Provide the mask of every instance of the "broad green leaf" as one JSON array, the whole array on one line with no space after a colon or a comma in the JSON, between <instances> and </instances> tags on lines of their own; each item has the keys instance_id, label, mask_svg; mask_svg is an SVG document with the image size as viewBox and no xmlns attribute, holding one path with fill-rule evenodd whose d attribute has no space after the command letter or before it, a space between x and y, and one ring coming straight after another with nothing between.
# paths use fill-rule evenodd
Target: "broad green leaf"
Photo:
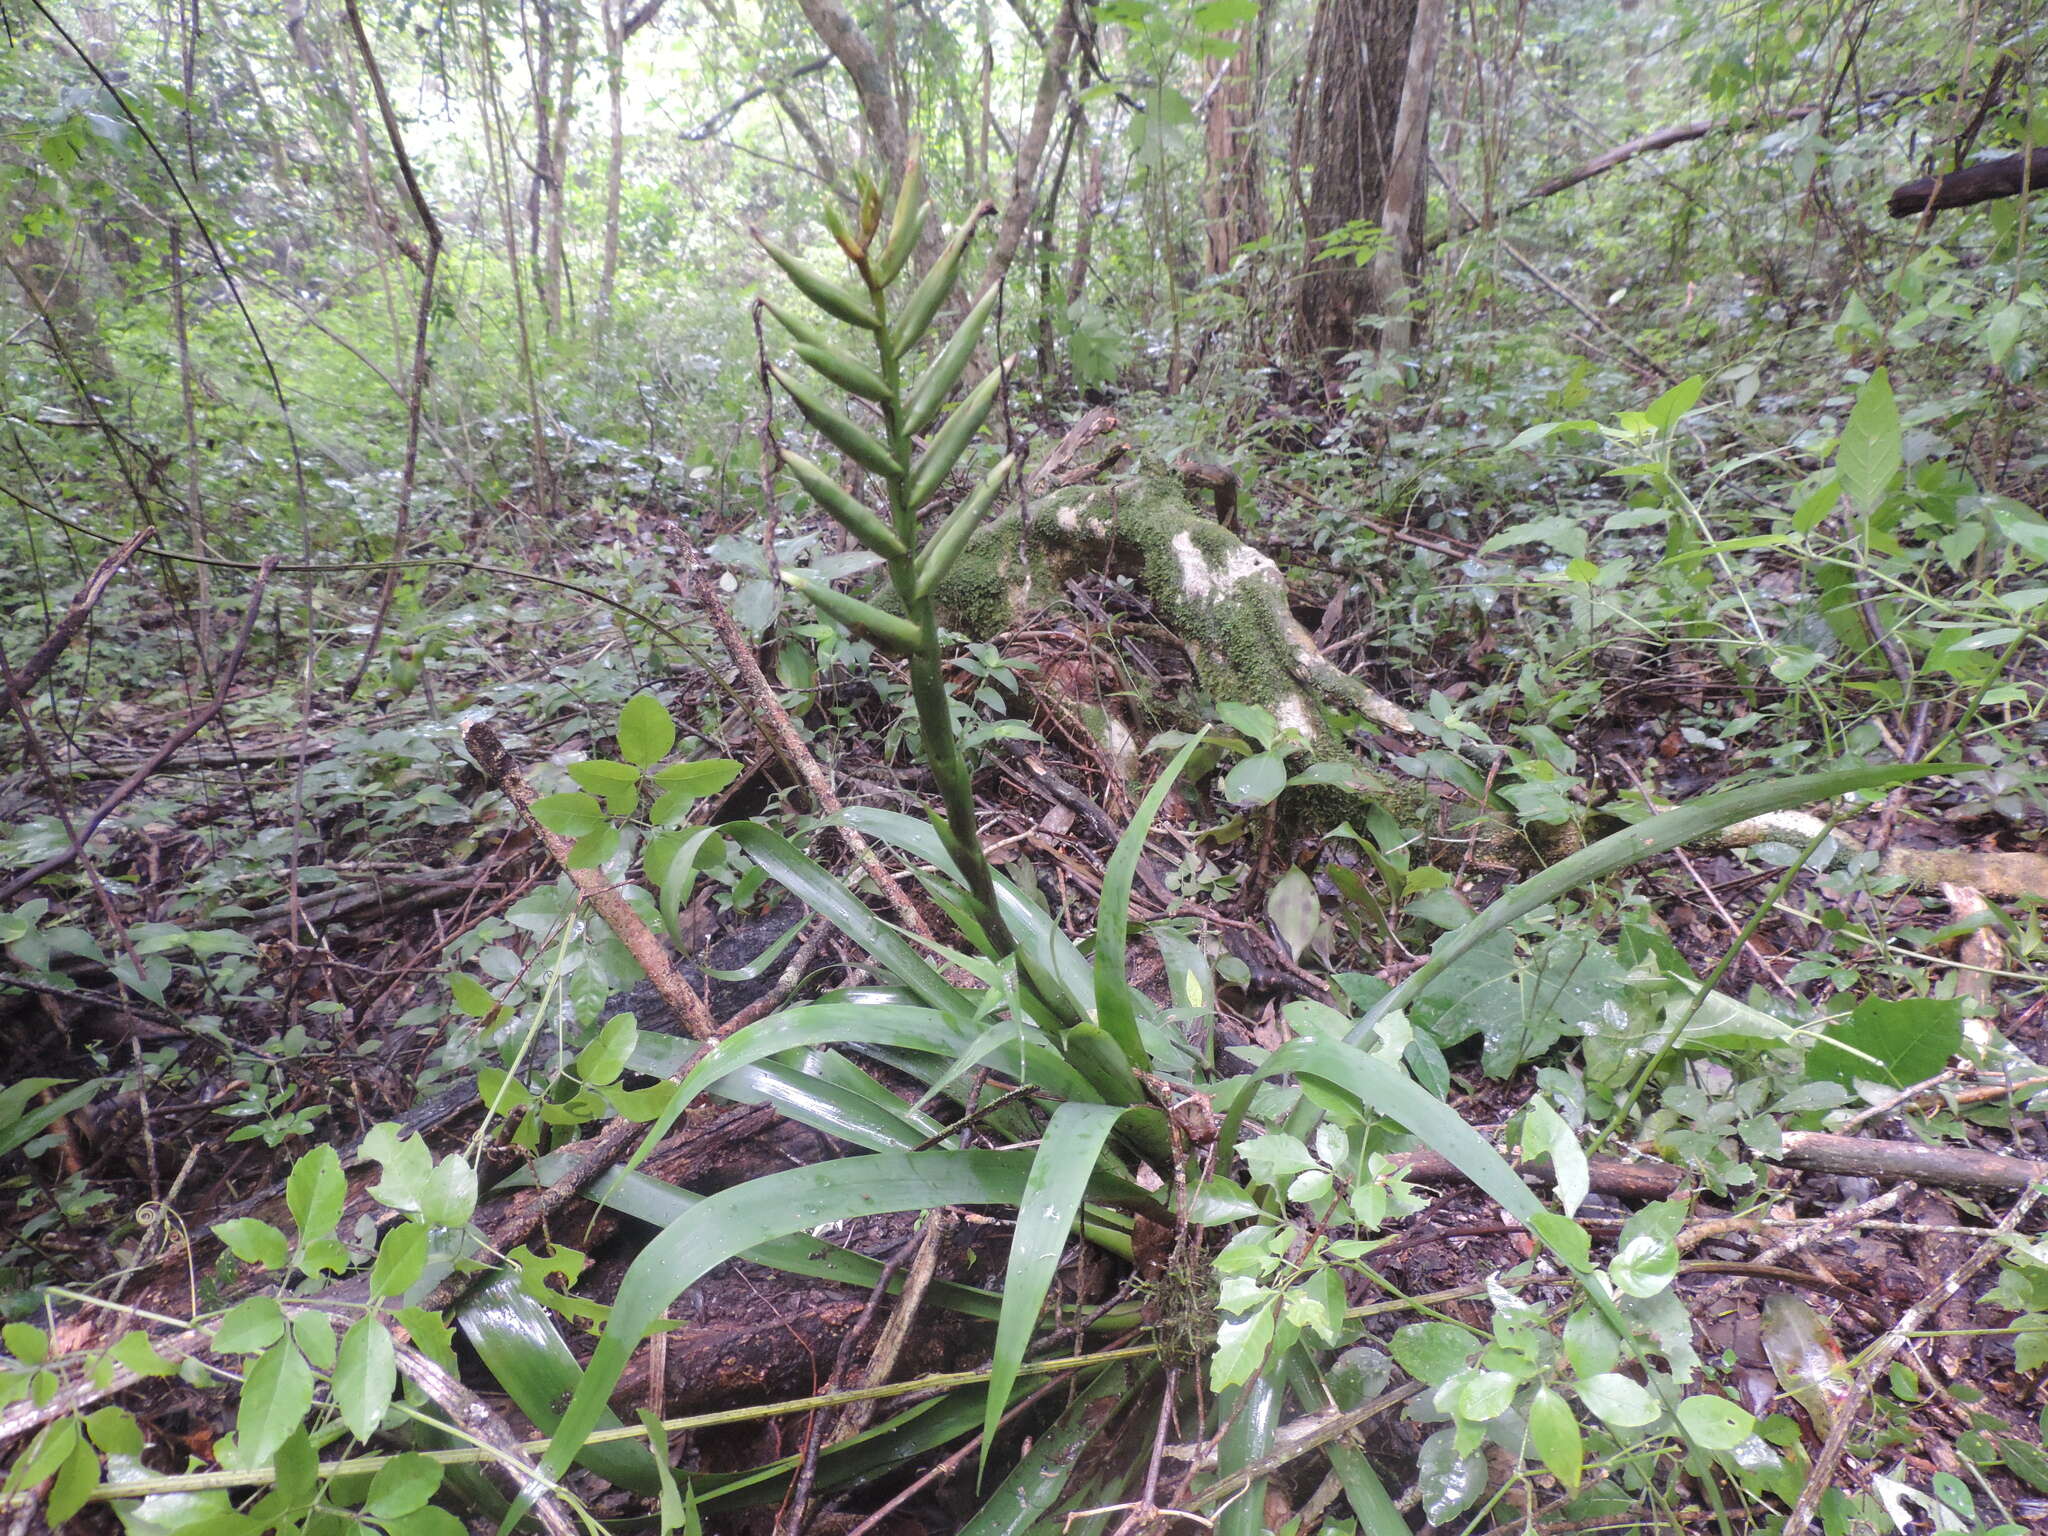
<instances>
[{"instance_id":1,"label":"broad green leaf","mask_svg":"<svg viewBox=\"0 0 2048 1536\"><path fill-rule=\"evenodd\" d=\"M1808 1052L1805 1067L1807 1077L1852 1085L1859 1079L1895 1088L1910 1087L1944 1071L1962 1044L1962 999L1950 998L1912 998L1897 1000L1870 998L1859 1004L1848 1020L1830 1025Z\"/></svg>"},{"instance_id":2,"label":"broad green leaf","mask_svg":"<svg viewBox=\"0 0 2048 1536\"><path fill-rule=\"evenodd\" d=\"M741 771L742 764L724 757L680 762L663 767L653 775L654 782L666 792L686 795L692 799L705 798L724 790Z\"/></svg>"},{"instance_id":3,"label":"broad green leaf","mask_svg":"<svg viewBox=\"0 0 2048 1536\"><path fill-rule=\"evenodd\" d=\"M1677 1419L1695 1445L1711 1451L1731 1451L1746 1442L1756 1431L1757 1419L1745 1409L1723 1397L1712 1395L1692 1395L1681 1400L1675 1410Z\"/></svg>"},{"instance_id":4,"label":"broad green leaf","mask_svg":"<svg viewBox=\"0 0 2048 1536\"><path fill-rule=\"evenodd\" d=\"M397 1456L376 1472L364 1501L364 1510L375 1518L386 1521L409 1515L425 1507L443 1481L443 1467L431 1458L416 1451Z\"/></svg>"},{"instance_id":5,"label":"broad green leaf","mask_svg":"<svg viewBox=\"0 0 2048 1536\"><path fill-rule=\"evenodd\" d=\"M1485 1489L1487 1481L1485 1462L1480 1454L1459 1454L1455 1428L1438 1429L1424 1443L1417 1459L1417 1488L1421 1495L1423 1511L1430 1521L1441 1526L1476 1500Z\"/></svg>"},{"instance_id":6,"label":"broad green leaf","mask_svg":"<svg viewBox=\"0 0 2048 1536\"><path fill-rule=\"evenodd\" d=\"M1069 1102L1058 1106L1046 1127L1022 1195L1004 1277L1002 1306L990 1369L980 1464L984 1470L1019 1369L1103 1147L1124 1111L1114 1106Z\"/></svg>"},{"instance_id":7,"label":"broad green leaf","mask_svg":"<svg viewBox=\"0 0 2048 1536\"><path fill-rule=\"evenodd\" d=\"M1529 1101L1523 1124L1521 1145L1526 1155L1547 1157L1551 1160L1559 1203L1566 1217L1573 1216L1590 1190L1588 1161L1576 1135L1546 1099L1539 1095Z\"/></svg>"},{"instance_id":8,"label":"broad green leaf","mask_svg":"<svg viewBox=\"0 0 2048 1536\"><path fill-rule=\"evenodd\" d=\"M458 1010L468 1017L483 1018L490 1014L497 1005L491 993L469 976L458 973L449 977L452 1000Z\"/></svg>"},{"instance_id":9,"label":"broad green leaf","mask_svg":"<svg viewBox=\"0 0 2048 1536\"><path fill-rule=\"evenodd\" d=\"M460 1227L468 1221L475 1209L478 1187L475 1173L462 1153L450 1153L435 1164L422 1192L419 1214L428 1225L452 1228Z\"/></svg>"},{"instance_id":10,"label":"broad green leaf","mask_svg":"<svg viewBox=\"0 0 2048 1536\"><path fill-rule=\"evenodd\" d=\"M616 855L621 844L620 832L615 826L604 825L576 839L564 864L569 871L600 869Z\"/></svg>"},{"instance_id":11,"label":"broad green leaf","mask_svg":"<svg viewBox=\"0 0 2048 1536\"><path fill-rule=\"evenodd\" d=\"M428 1246L427 1228L418 1222L407 1221L388 1229L381 1241L368 1279L372 1296L380 1298L398 1297L410 1290L423 1276Z\"/></svg>"},{"instance_id":12,"label":"broad green leaf","mask_svg":"<svg viewBox=\"0 0 2048 1536\"><path fill-rule=\"evenodd\" d=\"M250 1217L238 1217L215 1224L211 1230L239 1260L267 1269L282 1269L290 1260L290 1247L283 1233L269 1223Z\"/></svg>"},{"instance_id":13,"label":"broad green leaf","mask_svg":"<svg viewBox=\"0 0 2048 1536\"><path fill-rule=\"evenodd\" d=\"M54 1475L81 1441L79 1420L66 1415L47 1424L8 1470L3 1486L10 1493L33 1487Z\"/></svg>"},{"instance_id":14,"label":"broad green leaf","mask_svg":"<svg viewBox=\"0 0 2048 1536\"><path fill-rule=\"evenodd\" d=\"M1560 1394L1546 1386L1539 1388L1530 1401L1526 1415L1530 1445L1547 1470L1570 1490L1576 1492L1582 1482L1584 1459L1583 1435L1572 1408Z\"/></svg>"},{"instance_id":15,"label":"broad green leaf","mask_svg":"<svg viewBox=\"0 0 2048 1536\"><path fill-rule=\"evenodd\" d=\"M1684 1200L1667 1200L1650 1203L1629 1217L1618 1238L1616 1255L1608 1270L1618 1289L1636 1298L1648 1298L1661 1292L1676 1276L1679 1257L1677 1240L1690 1206Z\"/></svg>"},{"instance_id":16,"label":"broad green leaf","mask_svg":"<svg viewBox=\"0 0 2048 1536\"><path fill-rule=\"evenodd\" d=\"M1653 1422L1662 1411L1660 1404L1647 1388L1629 1377L1613 1372L1582 1378L1576 1384L1579 1395L1591 1411L1604 1422L1619 1427L1638 1427Z\"/></svg>"},{"instance_id":17,"label":"broad green leaf","mask_svg":"<svg viewBox=\"0 0 2048 1536\"><path fill-rule=\"evenodd\" d=\"M43 1364L49 1353L49 1336L40 1328L30 1324L15 1322L0 1327L0 1343L12 1357L22 1365L33 1367Z\"/></svg>"},{"instance_id":18,"label":"broad green leaf","mask_svg":"<svg viewBox=\"0 0 2048 1536\"><path fill-rule=\"evenodd\" d=\"M312 1149L296 1161L286 1180L287 1204L297 1225L301 1244L330 1235L339 1221L347 1194L347 1181L334 1147L323 1144Z\"/></svg>"},{"instance_id":19,"label":"broad green leaf","mask_svg":"<svg viewBox=\"0 0 2048 1536\"><path fill-rule=\"evenodd\" d=\"M1432 1386L1439 1385L1465 1367L1481 1341L1468 1330L1448 1322L1426 1321L1405 1326L1395 1333L1389 1346L1396 1363L1416 1379Z\"/></svg>"},{"instance_id":20,"label":"broad green leaf","mask_svg":"<svg viewBox=\"0 0 2048 1536\"><path fill-rule=\"evenodd\" d=\"M1278 751L1267 751L1242 759L1225 776L1223 790L1225 797L1236 805L1254 807L1270 804L1287 786L1288 772L1285 754Z\"/></svg>"},{"instance_id":21,"label":"broad green leaf","mask_svg":"<svg viewBox=\"0 0 2048 1536\"><path fill-rule=\"evenodd\" d=\"M1866 515L1875 510L1903 462L1903 430L1885 367L1879 367L1863 385L1838 442L1836 461L1845 489L1860 511Z\"/></svg>"},{"instance_id":22,"label":"broad green leaf","mask_svg":"<svg viewBox=\"0 0 2048 1536\"><path fill-rule=\"evenodd\" d=\"M397 1379L395 1352L390 1333L381 1318L373 1315L357 1319L342 1338L333 1377L334 1404L351 1434L366 1442L377 1430L396 1393Z\"/></svg>"},{"instance_id":23,"label":"broad green leaf","mask_svg":"<svg viewBox=\"0 0 2048 1536\"><path fill-rule=\"evenodd\" d=\"M640 771L630 764L602 759L589 759L568 766L567 771L572 780L583 790L602 798L606 813L612 816L630 815L638 806Z\"/></svg>"},{"instance_id":24,"label":"broad green leaf","mask_svg":"<svg viewBox=\"0 0 2048 1536\"><path fill-rule=\"evenodd\" d=\"M1490 1422L1506 1411L1512 1400L1516 1384L1515 1378L1506 1371L1481 1369L1470 1373L1458 1392L1457 1413L1460 1418L1475 1423Z\"/></svg>"},{"instance_id":25,"label":"broad green leaf","mask_svg":"<svg viewBox=\"0 0 2048 1536\"><path fill-rule=\"evenodd\" d=\"M1658 431L1668 435L1694 406L1703 392L1704 378L1699 375L1694 375L1670 387L1646 408L1643 414Z\"/></svg>"},{"instance_id":26,"label":"broad green leaf","mask_svg":"<svg viewBox=\"0 0 2048 1536\"><path fill-rule=\"evenodd\" d=\"M281 1342L271 1347L246 1374L236 1416L236 1454L241 1467L258 1467L270 1461L288 1436L300 1427L312 1402L313 1378L310 1368L294 1344Z\"/></svg>"},{"instance_id":27,"label":"broad green leaf","mask_svg":"<svg viewBox=\"0 0 2048 1536\"><path fill-rule=\"evenodd\" d=\"M602 804L590 794L579 792L565 792L541 797L530 807L535 818L545 828L562 836L574 838L584 836L607 824Z\"/></svg>"},{"instance_id":28,"label":"broad green leaf","mask_svg":"<svg viewBox=\"0 0 2048 1536\"><path fill-rule=\"evenodd\" d=\"M597 1036L582 1047L576 1058L576 1074L585 1083L592 1086L603 1086L618 1080L637 1046L638 1032L632 1014L620 1013L607 1020Z\"/></svg>"},{"instance_id":29,"label":"broad green leaf","mask_svg":"<svg viewBox=\"0 0 2048 1536\"><path fill-rule=\"evenodd\" d=\"M43 1512L48 1529L60 1531L82 1510L89 1496L100 1484L100 1459L90 1444L82 1439L75 1444L53 1480Z\"/></svg>"},{"instance_id":30,"label":"broad green leaf","mask_svg":"<svg viewBox=\"0 0 2048 1536\"><path fill-rule=\"evenodd\" d=\"M247 1298L229 1310L215 1327L213 1343L216 1350L230 1354L259 1353L269 1348L285 1335L286 1319L279 1302L272 1296L260 1295Z\"/></svg>"},{"instance_id":31,"label":"broad green leaf","mask_svg":"<svg viewBox=\"0 0 2048 1536\"><path fill-rule=\"evenodd\" d=\"M1312 879L1298 867L1290 867L1268 894L1267 913L1282 941L1287 945L1291 958L1298 963L1314 938L1321 919L1321 907Z\"/></svg>"},{"instance_id":32,"label":"broad green leaf","mask_svg":"<svg viewBox=\"0 0 2048 1536\"><path fill-rule=\"evenodd\" d=\"M381 1179L368 1190L373 1198L396 1209L416 1213L420 1211L433 1170L433 1156L422 1137L404 1135L399 1126L385 1121L373 1127L361 1143L360 1156L381 1165Z\"/></svg>"}]
</instances>

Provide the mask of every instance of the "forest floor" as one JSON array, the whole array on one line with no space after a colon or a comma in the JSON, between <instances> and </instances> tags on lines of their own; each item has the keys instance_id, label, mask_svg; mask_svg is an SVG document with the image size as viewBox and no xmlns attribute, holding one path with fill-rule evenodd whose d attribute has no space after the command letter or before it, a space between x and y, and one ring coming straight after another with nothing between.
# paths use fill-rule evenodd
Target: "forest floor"
<instances>
[{"instance_id":1,"label":"forest floor","mask_svg":"<svg viewBox=\"0 0 2048 1536\"><path fill-rule=\"evenodd\" d=\"M173 1320L236 1300L250 1282L205 1234L218 1221L279 1210L292 1158L317 1143L352 1156L374 1124L393 1119L504 1173L522 1154L483 1132L469 1024L446 1001L452 963L507 982L558 965L564 1019L627 987L634 970L600 945L564 967L556 864L460 751L459 722L486 713L538 789L567 789L566 763L607 752L617 698L647 687L738 772L695 816L700 825L817 807L731 667L661 588L702 536L693 522L645 511L625 530L595 508L571 517L524 556L575 593L481 588L457 571L410 588L398 659L357 701L301 693L298 596L280 579L219 715L161 762L157 751L195 719L190 616L110 590L86 645L121 648L154 685L82 702L0 781L11 870L63 851L82 811L109 809L71 910L0 901L14 967L0 982L0 1051L46 1080L35 1103L94 1089L32 1131L0 1233L12 1293L40 1285L61 1330L101 1327L79 1293ZM1840 1412L1859 1416L1843 1488L1904 1476L1961 1480L2028 1529L2048 1527L2041 1365L2017 1365L2007 1322L2025 1307L1985 1250L1986 1232L2048 1230L2031 1189L2048 1165L2048 998L2040 979L2042 892L1971 890L1969 878L1868 883L1889 848L2039 857L2042 816L1950 785L1902 789L1841 824L1845 852L1832 871L1805 870L1746 928L1797 849L1682 851L1586 909L1604 938L1576 949L1526 934L1436 1014L1450 1100L1474 1127L1500 1132L1534 1089L1587 1092L1571 994L1616 995L1630 950L1655 934L1728 997L1806 1007L1822 991L1968 999L1972 1065L1948 1060L1829 1129L1909 1160L1800 1155L1831 1102L1794 1079L1700 1063L1617 1157L1595 1160L1581 1220L1604 1242L1642 1201L1690 1191L1677 1283L1711 1374L1787 1443L1817 1450ZM1442 885L1388 892L1386 841L1231 796L1224 753L1167 800L1139 868L1132 920L1210 939L1217 1071L1290 1038L1289 1004L1341 1001L1344 975L1400 980L1442 931L1528 871L1529 851L1430 844ZM964 651L951 679L983 728L977 789L986 841L1070 935L1093 932L1106 863L1150 776L1149 737L1198 725L1192 662L1141 591L1093 577L1028 626ZM1711 646L1608 644L1596 700L1559 735L1509 697L1493 713L1494 738L1556 741L1581 803L1656 790L1679 802L1710 792L1747 750L1782 745L1805 730L1788 689L1769 710ZM710 1413L843 1387L878 1321L860 1290L735 1262L701 1283L675 1315L690 1321L615 1399L667 1415ZM1265 490L1245 533L1286 569L1297 617L1333 660L1403 707L1446 722L1517 665L1514 604L1381 655L1372 578L1330 569L1295 498ZM678 917L687 968L722 1019L861 982L865 958L758 881L709 885ZM786 639L759 652L845 802L922 817L934 791L907 742L899 678L821 670ZM1371 1256L1380 1287L1486 1329L1488 1280L1528 1261L1528 1232L1426 1157L1413 1164L1426 1197ZM831 1139L748 1106L691 1114L645 1167L704 1195L830 1153ZM847 1531L915 1482L878 1530L955 1530L977 1506L973 1469L935 1453L826 1497L813 1528ZM228 1423L218 1397L171 1378L123 1394L154 1437L204 1462ZM629 1217L562 1211L520 1240L562 1239L591 1258L577 1294L606 1302L645 1234ZM803 1449L804 1418L707 1428L676 1452L701 1471L742 1470ZM971 1367L986 1356L986 1325L960 1317L919 1331L900 1373ZM1369 1448L1389 1488L1411 1489L1426 1426L1387 1416ZM1076 1248L1059 1284L1090 1306L1127 1294L1122 1267ZM999 1269L1006 1236L968 1224L944 1254L941 1280ZM919 1245L911 1220L881 1219L837 1241L896 1266ZM522 1439L535 1430L483 1358L464 1350L463 1381ZM1853 1386L1845 1364L1906 1321L1912 1332L1874 1388ZM1290 870L1312 872L1318 921L1292 928L1272 894ZM1389 538L1469 552L1418 501ZM1417 743L1363 729L1350 739L1371 760L1425 762ZM1498 1528L1556 1529L1559 1495L1492 1514ZM1163 1005L1175 1002L1167 963L1140 944L1132 979ZM1401 1315L1354 1281L1368 1337L1389 1338ZM1436 779L1433 800L1448 828L1465 792ZM769 1530L773 1500L718 1529ZM477 1218L487 1228L520 1198L500 1195ZM115 1528L99 1504L75 1528ZM1315 1491L1279 1482L1296 1511ZM640 997L643 1031L668 1023Z\"/></svg>"}]
</instances>

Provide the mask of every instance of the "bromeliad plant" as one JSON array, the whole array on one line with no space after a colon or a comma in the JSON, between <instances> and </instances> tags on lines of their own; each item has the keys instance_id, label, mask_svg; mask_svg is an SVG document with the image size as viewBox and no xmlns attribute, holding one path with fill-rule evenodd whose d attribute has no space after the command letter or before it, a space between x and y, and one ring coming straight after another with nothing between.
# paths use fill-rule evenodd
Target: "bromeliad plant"
<instances>
[{"instance_id":1,"label":"bromeliad plant","mask_svg":"<svg viewBox=\"0 0 2048 1536\"><path fill-rule=\"evenodd\" d=\"M755 239L809 301L862 337L872 361L841 345L819 325L770 300L761 304L793 341L796 355L825 380L870 405L879 419L879 434L831 402L810 382L771 362L765 369L819 433L884 487L887 507L880 511L813 461L781 448L780 461L816 505L883 561L899 612L892 612L793 573L784 578L820 610L907 662L925 755L944 800L942 839L966 878L974 919L1000 953L1013 947L997 905L991 870L977 831L970 770L952 724L933 595L986 517L1018 463L1006 453L927 539L920 532L919 517L983 427L1014 358L990 370L941 424L940 418L969 365L998 301L1000 283L991 283L913 379L911 366L956 286L972 236L993 205L983 202L956 231L924 276L903 296L899 293L931 214L919 168L913 163L904 180L884 239L880 190L864 179L857 226L829 203L824 218L858 283L849 287L753 230Z\"/></svg>"}]
</instances>

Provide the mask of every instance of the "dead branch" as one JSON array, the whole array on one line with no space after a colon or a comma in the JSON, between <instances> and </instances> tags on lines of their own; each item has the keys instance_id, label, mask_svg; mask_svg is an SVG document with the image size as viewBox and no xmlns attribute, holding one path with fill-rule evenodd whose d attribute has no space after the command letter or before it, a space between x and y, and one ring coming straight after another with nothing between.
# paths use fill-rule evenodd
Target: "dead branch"
<instances>
[{"instance_id":1,"label":"dead branch","mask_svg":"<svg viewBox=\"0 0 2048 1536\"><path fill-rule=\"evenodd\" d=\"M189 722L146 758L89 816L68 848L0 886L1 903L52 873L67 868L78 859L101 825L188 741L207 727L219 714L226 703L250 641L270 578L279 560L273 555L263 560L251 592L241 630L215 688L214 698Z\"/></svg>"},{"instance_id":2,"label":"dead branch","mask_svg":"<svg viewBox=\"0 0 2048 1536\"><path fill-rule=\"evenodd\" d=\"M693 598L702 607L736 669L750 713L778 753L809 787L823 814L837 818L844 807L816 759L802 741L789 714L777 698L750 647L726 608L710 576L694 571L690 588L672 577L669 586L679 597ZM864 836L849 826L836 828L863 868L907 927L926 940L933 938L928 924L904 891L893 880Z\"/></svg>"},{"instance_id":3,"label":"dead branch","mask_svg":"<svg viewBox=\"0 0 2048 1536\"><path fill-rule=\"evenodd\" d=\"M463 739L479 769L509 800L576 889L632 954L667 1005L692 1037L709 1043L724 1034L701 997L674 966L668 950L615 888L596 870L570 868L571 841L545 828L532 813L537 797L488 723L477 721L466 726Z\"/></svg>"},{"instance_id":4,"label":"dead branch","mask_svg":"<svg viewBox=\"0 0 2048 1536\"><path fill-rule=\"evenodd\" d=\"M1536 186L1502 210L1484 219L1468 210L1424 243L1427 251L1484 227L1491 228L1542 200L1586 182L1635 159L1716 133L1757 127L1758 121L1746 119L1713 119L1675 125L1640 136L1590 158ZM1782 115L1786 121L1796 121L1810 115L1815 108L1806 106L1786 110Z\"/></svg>"},{"instance_id":5,"label":"dead branch","mask_svg":"<svg viewBox=\"0 0 2048 1536\"><path fill-rule=\"evenodd\" d=\"M146 525L104 558L74 596L69 606L40 647L27 659L20 674L0 678L0 709L11 709L17 700L25 700L75 637L117 573L144 543L154 537L156 529Z\"/></svg>"},{"instance_id":6,"label":"dead branch","mask_svg":"<svg viewBox=\"0 0 2048 1536\"><path fill-rule=\"evenodd\" d=\"M2015 154L1982 162L1948 174L1921 178L1898 186L1890 193L1887 210L1889 217L1899 219L2021 195L2042 184L2048 184L2048 147L2025 154Z\"/></svg>"}]
</instances>

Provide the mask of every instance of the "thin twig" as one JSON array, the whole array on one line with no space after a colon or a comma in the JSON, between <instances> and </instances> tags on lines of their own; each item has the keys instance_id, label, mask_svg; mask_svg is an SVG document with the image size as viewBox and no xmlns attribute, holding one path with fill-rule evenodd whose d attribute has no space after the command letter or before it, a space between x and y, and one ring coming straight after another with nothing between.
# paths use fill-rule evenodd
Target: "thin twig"
<instances>
[{"instance_id":1,"label":"thin twig","mask_svg":"<svg viewBox=\"0 0 2048 1536\"><path fill-rule=\"evenodd\" d=\"M0 708L11 708L17 700L25 701L39 680L49 671L75 637L117 573L143 544L155 536L155 527L146 525L104 558L73 597L69 606L43 643L30 655L20 672L0 680Z\"/></svg>"},{"instance_id":2,"label":"thin twig","mask_svg":"<svg viewBox=\"0 0 2048 1536\"><path fill-rule=\"evenodd\" d=\"M2008 1248L2004 1240L2036 1202L2038 1192L2030 1191L2015 1203L1992 1235L1932 1293L1913 1305L1885 1335L1866 1351L1819 1454L1815 1457L1807 1480L1784 1525L1781 1536L1804 1536L1823 1493L1835 1485L1835 1473L1862 1403L1870 1394L1876 1381L1928 1317L1951 1298L1971 1276Z\"/></svg>"},{"instance_id":3,"label":"thin twig","mask_svg":"<svg viewBox=\"0 0 2048 1536\"><path fill-rule=\"evenodd\" d=\"M241 630L219 678L212 701L146 759L106 797L86 821L67 848L0 886L0 901L5 901L46 877L75 863L98 828L126 802L178 749L205 729L224 707L250 641L277 558L273 555L262 563L251 591Z\"/></svg>"},{"instance_id":4,"label":"thin twig","mask_svg":"<svg viewBox=\"0 0 2048 1536\"><path fill-rule=\"evenodd\" d=\"M781 705L745 638L725 606L711 577L702 572L693 572L689 587L672 576L670 589L701 606L735 667L750 712L781 758L804 780L825 816L839 817L844 809L818 761L801 739L787 710ZM907 928L928 941L934 937L920 912L891 877L863 835L842 823L836 830Z\"/></svg>"}]
</instances>

